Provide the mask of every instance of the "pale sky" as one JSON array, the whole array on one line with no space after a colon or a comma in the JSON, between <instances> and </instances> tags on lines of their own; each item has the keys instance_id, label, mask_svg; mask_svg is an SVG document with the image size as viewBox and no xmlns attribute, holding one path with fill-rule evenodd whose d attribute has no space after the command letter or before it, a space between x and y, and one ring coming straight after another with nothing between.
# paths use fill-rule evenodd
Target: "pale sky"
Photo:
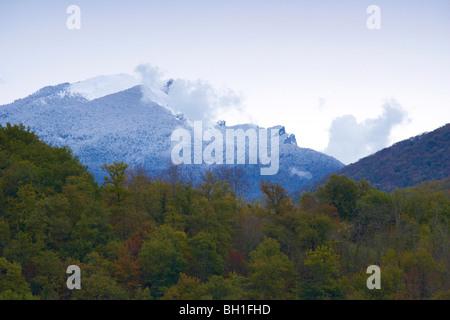
<instances>
[{"instance_id":1,"label":"pale sky","mask_svg":"<svg viewBox=\"0 0 450 320\"><path fill-rule=\"evenodd\" d=\"M158 67L166 78L179 78L191 81L201 80L218 89L229 88L241 96L242 111L222 115L229 125L249 121L264 127L284 124L287 132L295 134L299 146L327 152L345 163L356 161L360 157L398 141L439 127L450 121L450 0L420 1L406 0L386 1L238 0L216 1L212 0L116 1L42 1L0 0L0 106L23 97L45 86L84 80L93 76L123 73L133 74L138 65L147 64ZM67 7L73 4L81 9L81 30L70 30L66 27ZM369 30L365 22L372 15L365 11L370 5L377 5L381 11L381 29Z\"/></svg>"}]
</instances>

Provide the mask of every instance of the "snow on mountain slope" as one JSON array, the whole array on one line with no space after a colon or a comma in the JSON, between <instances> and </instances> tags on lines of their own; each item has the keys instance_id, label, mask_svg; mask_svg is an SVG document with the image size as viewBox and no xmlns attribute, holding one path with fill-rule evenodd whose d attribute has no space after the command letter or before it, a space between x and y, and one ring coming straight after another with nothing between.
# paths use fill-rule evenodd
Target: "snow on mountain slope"
<instances>
[{"instance_id":1,"label":"snow on mountain slope","mask_svg":"<svg viewBox=\"0 0 450 320\"><path fill-rule=\"evenodd\" d=\"M139 84L138 80L132 76L127 74L117 74L119 75L100 76L92 78L82 81L75 83L69 85L68 91L73 95L80 95L86 99L90 101L107 95L125 90L135 86Z\"/></svg>"},{"instance_id":2,"label":"snow on mountain slope","mask_svg":"<svg viewBox=\"0 0 450 320\"><path fill-rule=\"evenodd\" d=\"M76 85L67 83L50 87L46 87L23 99L19 99L8 105L0 106L0 124L4 126L7 122L29 126L43 140L53 145L70 146L73 151L95 176L98 182L102 182L103 173L100 168L105 162L124 161L132 167L142 166L152 175L157 175L164 171L171 163L170 155L173 144L170 138L173 131L180 127L192 132L193 128L185 117L173 114L170 110L153 102L143 102L142 87L135 86L112 94L113 87L101 84L104 78L98 77ZM278 173L272 176L260 176L260 165L243 165L251 187L249 198L257 198L260 194L259 187L260 179L281 183L290 193L324 176L343 167L342 163L333 158L310 149L299 148L293 135L286 133L284 127L278 126L280 137L280 167ZM185 165L197 183L200 179L201 174L214 166L203 165ZM214 127L223 132L228 128L245 130L260 128L252 124L227 127L223 121ZM127 77L109 78L116 81L117 88L133 84L133 79Z\"/></svg>"}]
</instances>

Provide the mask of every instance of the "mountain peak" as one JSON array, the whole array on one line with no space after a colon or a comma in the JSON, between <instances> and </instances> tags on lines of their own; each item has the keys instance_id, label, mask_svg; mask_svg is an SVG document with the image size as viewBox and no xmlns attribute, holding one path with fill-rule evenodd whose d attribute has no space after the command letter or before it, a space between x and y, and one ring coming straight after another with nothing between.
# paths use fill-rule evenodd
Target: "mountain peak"
<instances>
[{"instance_id":1,"label":"mountain peak","mask_svg":"<svg viewBox=\"0 0 450 320\"><path fill-rule=\"evenodd\" d=\"M126 74L117 74L115 75L103 75L95 77L82 81L70 84L68 90L71 95L79 95L86 99L90 101L103 97L107 95L126 90L137 85L139 85L139 81L134 77L130 75Z\"/></svg>"},{"instance_id":2,"label":"mountain peak","mask_svg":"<svg viewBox=\"0 0 450 320\"><path fill-rule=\"evenodd\" d=\"M156 101L142 99L143 93L135 78L127 75L114 75L97 77L75 83L43 88L34 94L15 102L0 108L0 124L13 123L28 126L45 142L59 146L69 146L95 177L97 181L101 181L104 174L101 169L103 164L115 161L124 161L131 167L142 166L152 176L158 176L166 170L171 162L172 141L171 136L176 129L184 128L192 133L192 121L188 120L182 113L176 114ZM279 125L268 129L278 129L280 138L279 151L279 168L278 173L263 178L276 183L282 182L288 193L297 190L307 184L341 168L343 164L333 158L312 150L298 147L295 142L295 136L287 133L284 126ZM248 196L254 198L260 196L259 184L261 179L260 170L262 163L252 164L247 161L242 165L251 187ZM203 163L196 165L186 165L181 169L186 171L186 176L193 177L194 182L199 182L201 176L205 171L214 169L214 165ZM207 124L223 132L230 130L255 130L264 129L255 124L242 124L227 126L224 120L214 124ZM253 146L246 146L246 158L250 156ZM209 143L204 141L203 146Z\"/></svg>"}]
</instances>

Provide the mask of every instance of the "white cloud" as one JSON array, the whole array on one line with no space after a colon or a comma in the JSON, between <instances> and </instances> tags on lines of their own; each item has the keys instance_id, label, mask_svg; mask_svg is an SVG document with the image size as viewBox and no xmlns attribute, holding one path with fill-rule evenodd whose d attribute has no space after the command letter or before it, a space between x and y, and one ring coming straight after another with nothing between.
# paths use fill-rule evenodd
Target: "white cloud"
<instances>
[{"instance_id":1,"label":"white cloud","mask_svg":"<svg viewBox=\"0 0 450 320\"><path fill-rule=\"evenodd\" d=\"M336 158L346 164L354 162L383 148L388 146L389 139L392 128L403 122L406 118L407 114L399 104L394 100L389 100L383 106L383 112L378 118L372 119L368 119L359 124L353 115L345 115L334 119L329 130L329 142L327 147L324 152Z\"/></svg>"},{"instance_id":2,"label":"white cloud","mask_svg":"<svg viewBox=\"0 0 450 320\"><path fill-rule=\"evenodd\" d=\"M213 87L209 82L202 80L173 79L167 88L167 81L163 81L163 74L159 68L149 65L140 65L135 69L141 77L143 94L146 101L152 101L166 107L175 114L182 113L189 119L193 121L200 120L207 122L215 122L224 114L234 111L242 112L242 97L231 89L223 88L219 90Z\"/></svg>"},{"instance_id":3,"label":"white cloud","mask_svg":"<svg viewBox=\"0 0 450 320\"><path fill-rule=\"evenodd\" d=\"M311 173L307 171L303 171L299 170L296 168L290 167L289 172L290 172L290 176L296 175L301 178L304 179L312 179L312 175Z\"/></svg>"},{"instance_id":4,"label":"white cloud","mask_svg":"<svg viewBox=\"0 0 450 320\"><path fill-rule=\"evenodd\" d=\"M162 76L162 72L156 67L149 65L139 65L136 69L136 71L139 75L141 79L142 90L143 94L143 100L148 101L154 102L163 106L167 106L168 101L167 96L161 89L163 85Z\"/></svg>"}]
</instances>

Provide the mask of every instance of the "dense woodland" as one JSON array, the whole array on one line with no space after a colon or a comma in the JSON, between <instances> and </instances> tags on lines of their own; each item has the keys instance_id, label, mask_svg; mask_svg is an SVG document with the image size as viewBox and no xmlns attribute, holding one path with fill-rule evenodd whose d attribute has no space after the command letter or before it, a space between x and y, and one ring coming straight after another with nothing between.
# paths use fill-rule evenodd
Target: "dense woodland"
<instances>
[{"instance_id":1,"label":"dense woodland","mask_svg":"<svg viewBox=\"0 0 450 320\"><path fill-rule=\"evenodd\" d=\"M148 177L141 168L130 168L121 161L104 165L105 180L101 187L69 149L48 146L26 127L9 125L0 128L0 299L450 299L449 256L450 179L428 182L416 187L385 193L373 187L365 180L354 181L343 175L334 175L313 193L303 194L300 201L293 201L282 186L261 181L261 200L250 203L245 200L246 178L239 168L219 167L204 175L200 184L194 185L172 165L162 177ZM81 269L81 290L69 290L66 286L68 265L78 265ZM381 290L368 290L366 268L377 264L381 269Z\"/></svg>"}]
</instances>

